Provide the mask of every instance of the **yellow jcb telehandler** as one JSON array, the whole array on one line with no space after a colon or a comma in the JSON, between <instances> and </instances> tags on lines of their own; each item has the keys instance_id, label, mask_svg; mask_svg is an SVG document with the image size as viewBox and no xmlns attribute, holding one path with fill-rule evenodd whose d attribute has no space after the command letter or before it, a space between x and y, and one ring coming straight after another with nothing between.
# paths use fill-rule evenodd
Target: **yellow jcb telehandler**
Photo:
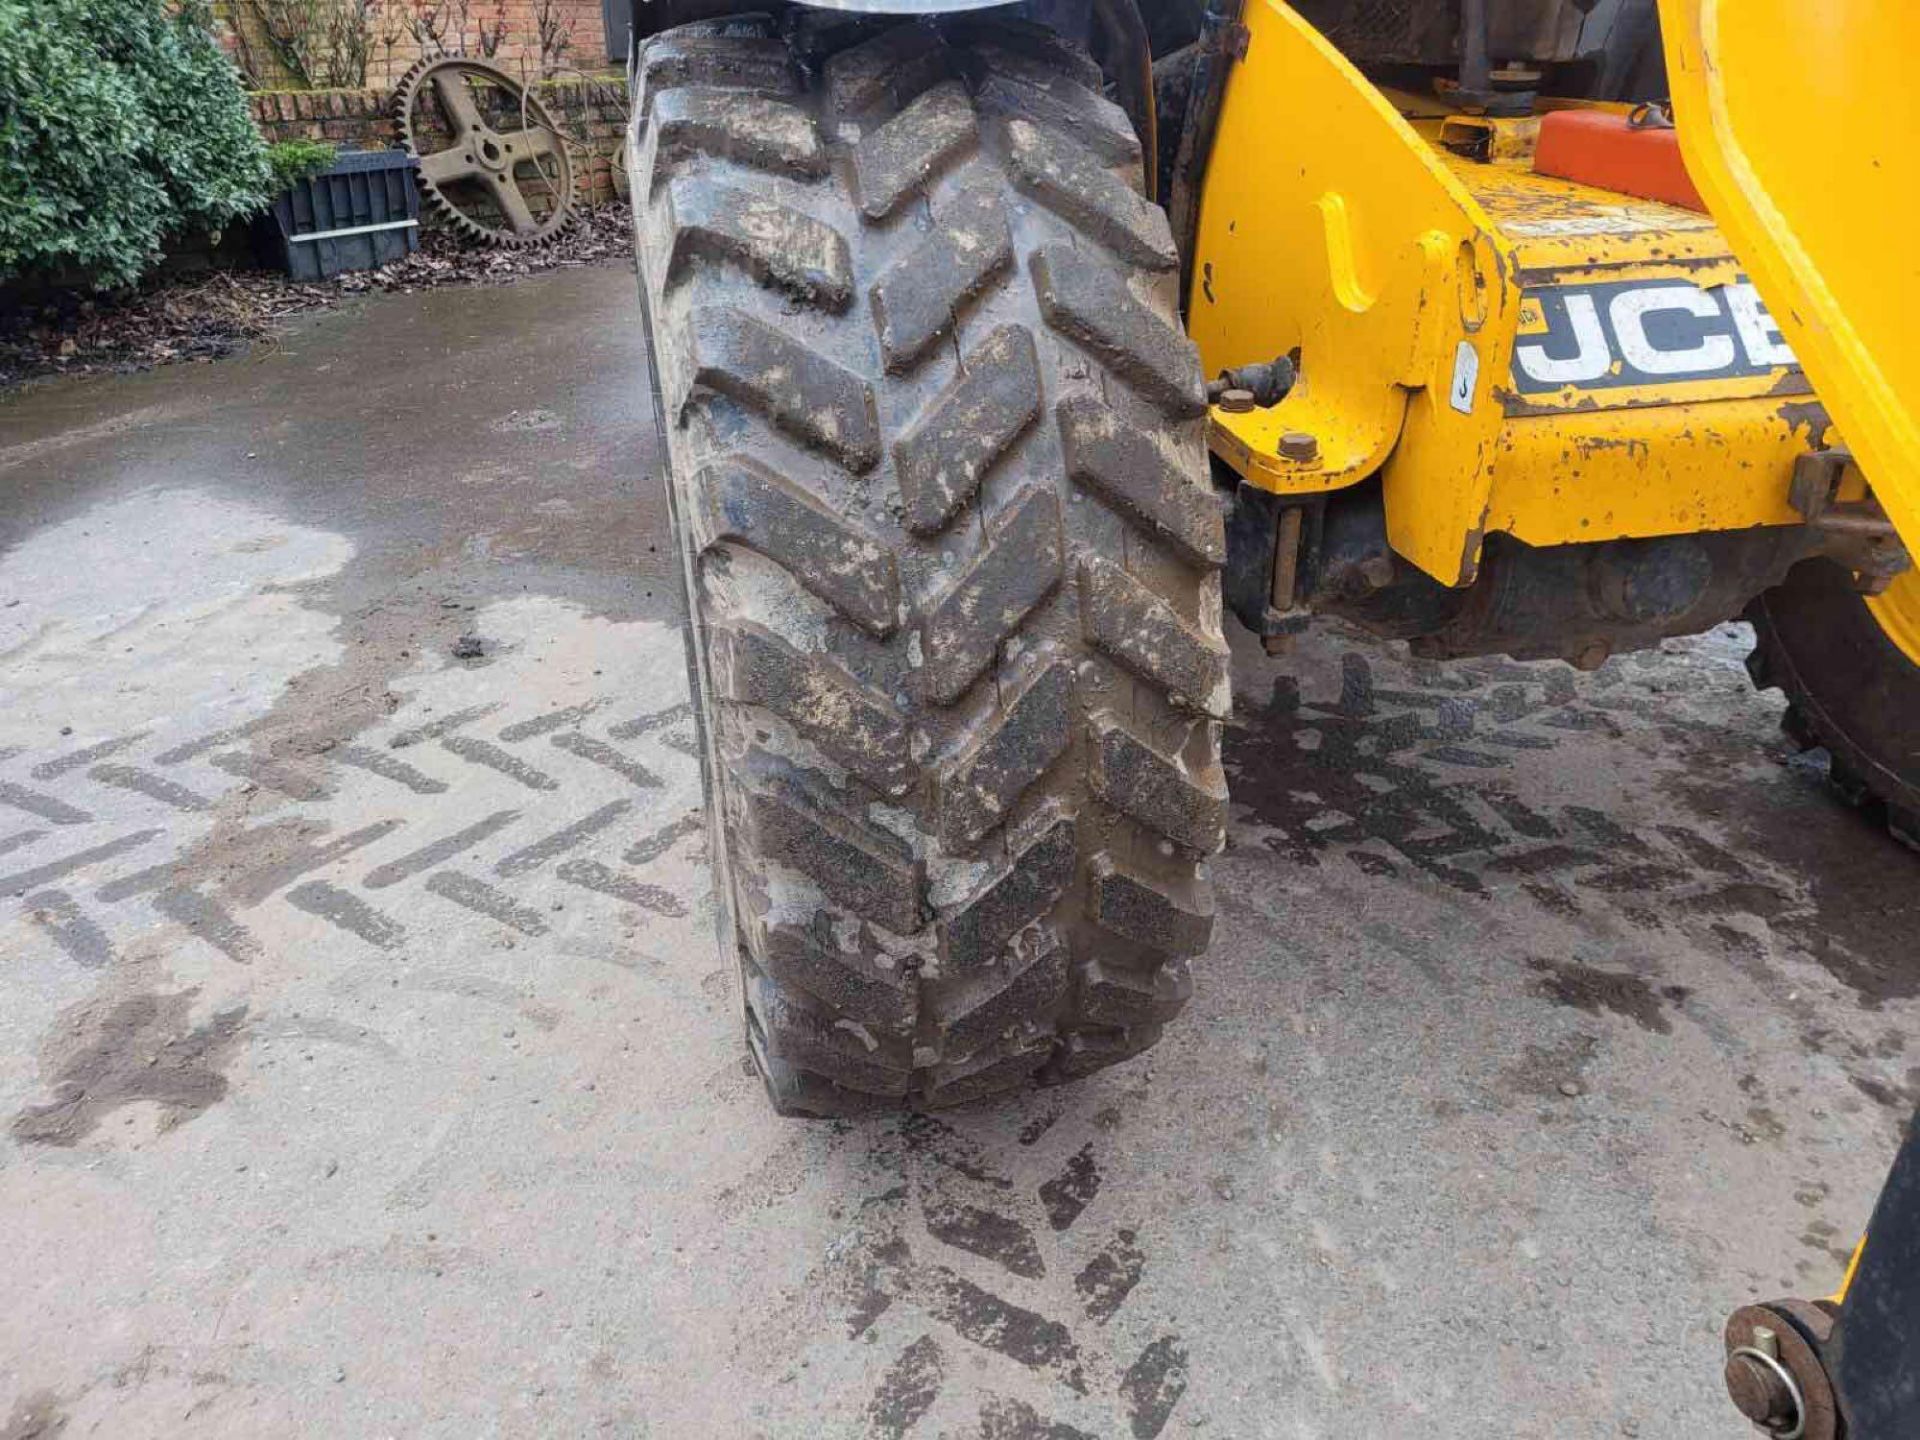
<instances>
[{"instance_id":1,"label":"yellow jcb telehandler","mask_svg":"<svg viewBox=\"0 0 1920 1440\"><path fill-rule=\"evenodd\" d=\"M1226 611L1280 655L1310 614L1334 614L1437 658L1496 653L1584 665L1745 614L1755 626L1754 680L1786 691L1791 732L1828 751L1838 788L1920 844L1920 432L1909 397L1920 392L1920 92L1903 73L1920 53L1920 10L1896 0L1051 0L988 7L964 0L635 0L629 174L710 811L721 942L741 965L747 1044L777 1108L801 1116L941 1106L1082 1075L1146 1050L1185 1003L1214 919L1206 871L1227 819L1218 743L1229 700ZM1742 1409L1777 1436L1920 1435L1917 1304L1886 1277L1919 1272L1920 1158L1907 1157L1846 1302L1735 1318L1727 1378ZM1875 1353L1869 1385L1834 1367L1833 1315L1858 1312L1849 1354Z\"/></svg>"}]
</instances>

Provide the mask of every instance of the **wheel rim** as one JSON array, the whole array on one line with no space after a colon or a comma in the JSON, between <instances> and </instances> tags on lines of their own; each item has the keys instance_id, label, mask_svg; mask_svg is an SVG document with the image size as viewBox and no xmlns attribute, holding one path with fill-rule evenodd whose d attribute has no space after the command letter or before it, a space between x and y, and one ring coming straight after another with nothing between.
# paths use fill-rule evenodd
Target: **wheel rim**
<instances>
[{"instance_id":1,"label":"wheel rim","mask_svg":"<svg viewBox=\"0 0 1920 1440\"><path fill-rule=\"evenodd\" d=\"M1909 569L1896 578L1885 592L1866 601L1869 610L1882 630L1905 655L1910 662L1920 667L1920 569Z\"/></svg>"}]
</instances>

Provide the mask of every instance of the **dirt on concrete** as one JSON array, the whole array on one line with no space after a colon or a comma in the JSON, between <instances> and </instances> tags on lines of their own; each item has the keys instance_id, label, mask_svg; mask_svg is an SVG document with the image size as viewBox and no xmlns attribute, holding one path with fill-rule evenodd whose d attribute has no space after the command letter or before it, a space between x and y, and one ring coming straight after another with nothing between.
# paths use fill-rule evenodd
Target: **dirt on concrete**
<instances>
[{"instance_id":1,"label":"dirt on concrete","mask_svg":"<svg viewBox=\"0 0 1920 1440\"><path fill-rule=\"evenodd\" d=\"M158 1106L163 1127L176 1125L225 1098L229 1085L221 1068L239 1038L246 1014L244 1005L216 1013L199 1025L189 1022L196 997L192 991L173 994L97 995L61 1016L43 1048L39 1065L54 1099L22 1109L10 1124L14 1139L25 1145L75 1146L112 1113L137 1102ZM29 907L45 907L51 897L29 897ZM58 900L72 907L71 898L60 893Z\"/></svg>"}]
</instances>

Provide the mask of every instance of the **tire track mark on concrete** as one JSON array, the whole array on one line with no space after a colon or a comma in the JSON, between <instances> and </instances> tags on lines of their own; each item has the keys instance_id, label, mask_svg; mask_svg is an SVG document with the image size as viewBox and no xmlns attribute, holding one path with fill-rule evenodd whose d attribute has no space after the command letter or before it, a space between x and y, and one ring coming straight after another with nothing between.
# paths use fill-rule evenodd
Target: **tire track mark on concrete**
<instances>
[{"instance_id":1,"label":"tire track mark on concrete","mask_svg":"<svg viewBox=\"0 0 1920 1440\"><path fill-rule=\"evenodd\" d=\"M213 897L200 890L188 887L174 887L160 892L154 899L155 909L239 964L251 964L264 953L259 941Z\"/></svg>"},{"instance_id":2,"label":"tire track mark on concrete","mask_svg":"<svg viewBox=\"0 0 1920 1440\"><path fill-rule=\"evenodd\" d=\"M443 737L464 726L495 713L504 706L504 702L496 701L473 706L447 715L394 735L387 741L389 748L397 749Z\"/></svg>"},{"instance_id":3,"label":"tire track mark on concrete","mask_svg":"<svg viewBox=\"0 0 1920 1440\"><path fill-rule=\"evenodd\" d=\"M1018 1277L1037 1280L1045 1276L1045 1266L1034 1236L1020 1220L996 1211L954 1201L942 1194L927 1195L922 1208L929 1234L942 1243L994 1262Z\"/></svg>"},{"instance_id":4,"label":"tire track mark on concrete","mask_svg":"<svg viewBox=\"0 0 1920 1440\"><path fill-rule=\"evenodd\" d=\"M139 794L184 812L200 812L211 808L212 801L177 783L131 766L116 764L98 764L87 771L88 778L100 783Z\"/></svg>"},{"instance_id":5,"label":"tire track mark on concrete","mask_svg":"<svg viewBox=\"0 0 1920 1440\"><path fill-rule=\"evenodd\" d=\"M669 748L696 760L700 759L700 750L697 740L691 736L682 736L678 734L669 734L662 737L662 743Z\"/></svg>"},{"instance_id":6,"label":"tire track mark on concrete","mask_svg":"<svg viewBox=\"0 0 1920 1440\"><path fill-rule=\"evenodd\" d=\"M40 780L51 780L100 760L107 759L144 739L151 732L141 731L131 734L110 738L35 765L30 772L33 778Z\"/></svg>"},{"instance_id":7,"label":"tire track mark on concrete","mask_svg":"<svg viewBox=\"0 0 1920 1440\"><path fill-rule=\"evenodd\" d=\"M452 736L441 739L442 747L461 758L493 770L531 789L539 791L556 791L560 786L553 778L491 742L469 736Z\"/></svg>"},{"instance_id":8,"label":"tire track mark on concrete","mask_svg":"<svg viewBox=\"0 0 1920 1440\"><path fill-rule=\"evenodd\" d=\"M425 888L431 893L505 925L528 937L538 937L547 933L549 928L543 916L536 910L519 904L507 893L477 878L455 870L436 871L427 881Z\"/></svg>"},{"instance_id":9,"label":"tire track mark on concrete","mask_svg":"<svg viewBox=\"0 0 1920 1440\"><path fill-rule=\"evenodd\" d=\"M410 764L380 750L356 744L342 744L329 752L329 758L400 785L417 795L443 794L448 788L446 783L426 774Z\"/></svg>"},{"instance_id":10,"label":"tire track mark on concrete","mask_svg":"<svg viewBox=\"0 0 1920 1440\"><path fill-rule=\"evenodd\" d=\"M586 858L577 858L562 863L555 873L563 881L619 899L638 908L667 917L682 917L688 913L685 902L668 890L636 881L596 861Z\"/></svg>"},{"instance_id":11,"label":"tire track mark on concrete","mask_svg":"<svg viewBox=\"0 0 1920 1440\"><path fill-rule=\"evenodd\" d=\"M237 879L226 882L224 888L241 904L256 904L299 877L330 864L355 850L374 844L406 823L399 817L371 823L323 845L311 846L289 857L253 868Z\"/></svg>"},{"instance_id":12,"label":"tire track mark on concrete","mask_svg":"<svg viewBox=\"0 0 1920 1440\"><path fill-rule=\"evenodd\" d=\"M1030 1406L1014 1398L996 1396L983 1402L979 1414L980 1423L979 1440L1098 1440L1092 1434L1061 1422L1048 1420Z\"/></svg>"},{"instance_id":13,"label":"tire track mark on concrete","mask_svg":"<svg viewBox=\"0 0 1920 1440\"><path fill-rule=\"evenodd\" d=\"M243 724L222 729L173 747L154 757L154 763L162 765L178 764L235 741L244 739L265 728L270 722L266 716Z\"/></svg>"},{"instance_id":14,"label":"tire track mark on concrete","mask_svg":"<svg viewBox=\"0 0 1920 1440\"><path fill-rule=\"evenodd\" d=\"M61 890L47 890L31 896L27 902L32 919L70 960L86 969L102 969L116 958L114 949L104 930L83 911L71 895Z\"/></svg>"},{"instance_id":15,"label":"tire track mark on concrete","mask_svg":"<svg viewBox=\"0 0 1920 1440\"><path fill-rule=\"evenodd\" d=\"M642 865L664 854L681 839L704 829L706 818L703 811L695 811L638 840L622 853L622 860L629 865Z\"/></svg>"},{"instance_id":16,"label":"tire track mark on concrete","mask_svg":"<svg viewBox=\"0 0 1920 1440\"><path fill-rule=\"evenodd\" d=\"M1186 1348L1178 1336L1167 1334L1148 1344L1120 1381L1120 1393L1127 1406L1131 1431L1136 1440L1153 1440L1160 1435L1187 1386L1189 1358Z\"/></svg>"},{"instance_id":17,"label":"tire track mark on concrete","mask_svg":"<svg viewBox=\"0 0 1920 1440\"><path fill-rule=\"evenodd\" d=\"M689 718L692 713L691 703L684 702L659 711L633 718L610 726L607 732L610 738L617 740L628 740Z\"/></svg>"},{"instance_id":18,"label":"tire track mark on concrete","mask_svg":"<svg viewBox=\"0 0 1920 1440\"><path fill-rule=\"evenodd\" d=\"M911 1154L928 1160L967 1179L1005 1191L1015 1189L1014 1181L997 1170L992 1159L978 1142L931 1114L912 1113L901 1117L897 1124L897 1132Z\"/></svg>"},{"instance_id":19,"label":"tire track mark on concrete","mask_svg":"<svg viewBox=\"0 0 1920 1440\"><path fill-rule=\"evenodd\" d=\"M131 833L16 874L0 878L0 893L19 894L145 844L163 834L159 828Z\"/></svg>"},{"instance_id":20,"label":"tire track mark on concrete","mask_svg":"<svg viewBox=\"0 0 1920 1440\"><path fill-rule=\"evenodd\" d=\"M554 736L552 742L556 747L609 769L640 788L660 788L664 782L652 770L606 743L575 731Z\"/></svg>"},{"instance_id":21,"label":"tire track mark on concrete","mask_svg":"<svg viewBox=\"0 0 1920 1440\"><path fill-rule=\"evenodd\" d=\"M310 881L288 891L286 897L296 908L322 919L384 951L396 950L405 941L405 930L399 923L348 892L325 881Z\"/></svg>"},{"instance_id":22,"label":"tire track mark on concrete","mask_svg":"<svg viewBox=\"0 0 1920 1440\"><path fill-rule=\"evenodd\" d=\"M887 1440L901 1440L923 1416L938 1396L945 1374L945 1359L932 1335L922 1335L898 1355L883 1375L866 1408L867 1432Z\"/></svg>"},{"instance_id":23,"label":"tire track mark on concrete","mask_svg":"<svg viewBox=\"0 0 1920 1440\"><path fill-rule=\"evenodd\" d=\"M1144 1252L1138 1247L1136 1231L1120 1228L1075 1276L1074 1287L1089 1318L1104 1325L1119 1309L1142 1277L1145 1261Z\"/></svg>"},{"instance_id":24,"label":"tire track mark on concrete","mask_svg":"<svg viewBox=\"0 0 1920 1440\"><path fill-rule=\"evenodd\" d=\"M592 700L508 725L498 732L498 740L508 743L515 743L557 730L583 719L600 708L601 701Z\"/></svg>"},{"instance_id":25,"label":"tire track mark on concrete","mask_svg":"<svg viewBox=\"0 0 1920 1440\"><path fill-rule=\"evenodd\" d=\"M526 873L571 850L606 828L632 808L632 801L622 799L614 801L509 855L494 865L495 875L509 877Z\"/></svg>"},{"instance_id":26,"label":"tire track mark on concrete","mask_svg":"<svg viewBox=\"0 0 1920 1440\"><path fill-rule=\"evenodd\" d=\"M518 819L522 813L516 809L493 813L460 830L377 867L368 873L363 883L368 889L382 889L423 872L482 842Z\"/></svg>"},{"instance_id":27,"label":"tire track mark on concrete","mask_svg":"<svg viewBox=\"0 0 1920 1440\"><path fill-rule=\"evenodd\" d=\"M1002 1355L1031 1370L1048 1372L1077 1394L1086 1395L1087 1386L1079 1350L1066 1326L997 1296L941 1265L926 1268L914 1290L929 1312L971 1342Z\"/></svg>"},{"instance_id":28,"label":"tire track mark on concrete","mask_svg":"<svg viewBox=\"0 0 1920 1440\"><path fill-rule=\"evenodd\" d=\"M1102 1183L1102 1176L1094 1157L1092 1144L1088 1143L1068 1159L1061 1172L1041 1185L1038 1192L1053 1230L1060 1233L1069 1228L1098 1193Z\"/></svg>"},{"instance_id":29,"label":"tire track mark on concrete","mask_svg":"<svg viewBox=\"0 0 1920 1440\"><path fill-rule=\"evenodd\" d=\"M0 839L0 856L4 856L12 851L33 844L50 832L34 829L28 829Z\"/></svg>"},{"instance_id":30,"label":"tire track mark on concrete","mask_svg":"<svg viewBox=\"0 0 1920 1440\"><path fill-rule=\"evenodd\" d=\"M62 801L7 781L0 781L0 805L4 805L58 825L69 825L86 823L92 820L93 816Z\"/></svg>"}]
</instances>

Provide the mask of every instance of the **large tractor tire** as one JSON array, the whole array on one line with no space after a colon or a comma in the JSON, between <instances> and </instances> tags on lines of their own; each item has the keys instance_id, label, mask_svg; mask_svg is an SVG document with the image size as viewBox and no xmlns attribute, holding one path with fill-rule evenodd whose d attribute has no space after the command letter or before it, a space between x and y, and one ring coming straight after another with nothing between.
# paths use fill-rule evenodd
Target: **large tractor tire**
<instances>
[{"instance_id":1,"label":"large tractor tire","mask_svg":"<svg viewBox=\"0 0 1920 1440\"><path fill-rule=\"evenodd\" d=\"M1217 747L1229 696L1218 587L1224 526L1206 474L1201 370L1177 319L1175 249L1163 213L1141 197L1140 145L1088 59L1037 30L1006 22L888 23L800 11L782 28L754 18L663 32L640 55L632 167L640 272L688 611L691 672L702 725L722 946L739 957L749 1049L780 1111L813 1116L944 1105L1083 1075L1146 1049L1186 1001L1214 917L1204 860L1222 844L1227 802Z\"/></svg>"},{"instance_id":2,"label":"large tractor tire","mask_svg":"<svg viewBox=\"0 0 1920 1440\"><path fill-rule=\"evenodd\" d=\"M1883 595L1869 599L1858 594L1846 569L1827 561L1808 561L1796 567L1782 584L1754 601L1749 613L1759 640L1748 666L1758 686L1781 689L1790 701L1782 726L1805 749L1825 747L1834 785L1850 803L1882 807L1891 832L1920 850L1920 571L1907 571Z\"/></svg>"}]
</instances>

